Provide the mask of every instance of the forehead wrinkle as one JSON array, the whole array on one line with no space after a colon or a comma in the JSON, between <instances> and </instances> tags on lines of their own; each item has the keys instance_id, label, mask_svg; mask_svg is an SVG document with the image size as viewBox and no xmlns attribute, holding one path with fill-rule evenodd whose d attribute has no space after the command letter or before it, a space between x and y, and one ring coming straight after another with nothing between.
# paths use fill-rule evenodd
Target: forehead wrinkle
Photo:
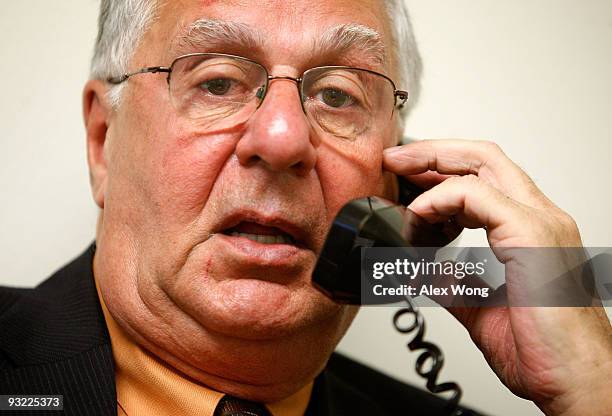
<instances>
[{"instance_id":1,"label":"forehead wrinkle","mask_svg":"<svg viewBox=\"0 0 612 416\"><path fill-rule=\"evenodd\" d=\"M385 46L380 33L370 27L354 23L336 25L327 29L320 38L314 41L314 50L321 54L333 52L334 53L347 53L351 51L358 51L376 64L383 66L387 64L387 55Z\"/></svg>"},{"instance_id":2,"label":"forehead wrinkle","mask_svg":"<svg viewBox=\"0 0 612 416\"><path fill-rule=\"evenodd\" d=\"M262 49L263 41L263 37L255 28L243 23L212 19L203 18L193 22L182 30L175 43L179 49L206 49L212 46L223 45L227 45L238 46L245 49Z\"/></svg>"}]
</instances>

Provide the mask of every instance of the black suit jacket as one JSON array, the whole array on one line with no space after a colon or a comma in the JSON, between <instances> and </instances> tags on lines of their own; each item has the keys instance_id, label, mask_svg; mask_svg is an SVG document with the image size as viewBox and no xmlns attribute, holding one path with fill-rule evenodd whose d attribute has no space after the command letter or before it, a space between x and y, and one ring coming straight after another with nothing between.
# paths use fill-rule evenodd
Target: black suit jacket
<instances>
[{"instance_id":1,"label":"black suit jacket","mask_svg":"<svg viewBox=\"0 0 612 416\"><path fill-rule=\"evenodd\" d=\"M64 415L117 415L117 409L113 359L110 340L98 298L93 278L92 265L94 246L92 245L81 255L34 289L25 289L0 287L0 394L62 394L64 401ZM435 415L447 415L443 401L419 389L406 385L338 354L333 354L326 368L315 380L312 396L306 415ZM35 411L30 413L39 416L45 414L58 415L58 411L52 412ZM18 411L16 415L24 416L30 412Z\"/></svg>"}]
</instances>

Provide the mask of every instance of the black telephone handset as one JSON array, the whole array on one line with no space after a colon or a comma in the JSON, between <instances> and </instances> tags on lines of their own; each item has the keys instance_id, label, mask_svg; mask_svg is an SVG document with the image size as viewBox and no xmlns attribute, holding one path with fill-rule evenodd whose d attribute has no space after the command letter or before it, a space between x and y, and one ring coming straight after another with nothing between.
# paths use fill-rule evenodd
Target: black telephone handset
<instances>
[{"instance_id":1,"label":"black telephone handset","mask_svg":"<svg viewBox=\"0 0 612 416\"><path fill-rule=\"evenodd\" d=\"M313 284L335 301L342 303L361 304L361 292L360 279L354 278L360 274L361 247L443 247L452 241L456 235L449 235L442 224L433 225L406 208L423 190L402 177L398 177L398 204L378 197L368 197L352 200L342 208L335 218L313 273Z\"/></svg>"},{"instance_id":2,"label":"black telephone handset","mask_svg":"<svg viewBox=\"0 0 612 416\"><path fill-rule=\"evenodd\" d=\"M313 285L338 303L361 304L361 247L442 247L450 243L456 236L449 236L440 225L433 225L405 208L413 199L424 191L402 177L398 177L399 193L399 204L377 197L369 197L353 200L343 207L336 217L333 223L312 276ZM401 333L415 333L407 345L410 350L423 350L416 360L416 372L427 381L426 388L433 393L452 392L447 404L450 416L463 414L458 405L461 395L461 388L454 382L437 383L438 376L443 364L443 355L440 349L432 343L424 341L425 323L422 315L410 297L405 297L408 306L397 311L393 318L393 325ZM402 324L406 320L410 320L410 325Z\"/></svg>"}]
</instances>

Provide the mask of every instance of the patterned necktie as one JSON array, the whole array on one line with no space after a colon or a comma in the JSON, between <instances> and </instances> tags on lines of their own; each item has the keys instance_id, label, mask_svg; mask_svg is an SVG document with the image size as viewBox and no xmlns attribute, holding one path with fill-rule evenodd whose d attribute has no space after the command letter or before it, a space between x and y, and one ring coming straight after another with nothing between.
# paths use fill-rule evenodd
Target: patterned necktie
<instances>
[{"instance_id":1,"label":"patterned necktie","mask_svg":"<svg viewBox=\"0 0 612 416\"><path fill-rule=\"evenodd\" d=\"M218 404L216 408L213 416L272 416L271 414L262 404L241 399L226 395L225 395Z\"/></svg>"}]
</instances>

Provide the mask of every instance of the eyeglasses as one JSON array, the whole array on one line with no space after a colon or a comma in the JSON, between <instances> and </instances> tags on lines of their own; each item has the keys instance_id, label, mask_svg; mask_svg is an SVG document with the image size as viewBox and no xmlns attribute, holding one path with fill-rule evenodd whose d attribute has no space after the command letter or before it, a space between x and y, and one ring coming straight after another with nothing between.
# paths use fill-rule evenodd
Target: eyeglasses
<instances>
[{"instance_id":1,"label":"eyeglasses","mask_svg":"<svg viewBox=\"0 0 612 416\"><path fill-rule=\"evenodd\" d=\"M298 78L286 76L271 76L263 65L244 57L218 53L194 53L177 57L169 67L145 67L134 72L106 79L109 83L120 84L136 74L166 72L171 102L178 114L194 122L198 127L207 131L229 129L247 121L261 105L269 89L271 82L275 80L292 80L297 85L303 111L312 124L328 134L342 138L353 139L374 134L386 127L396 107L401 110L408 98L408 92L396 89L394 82L387 76L370 70L343 66L325 66L308 69Z\"/></svg>"}]
</instances>

